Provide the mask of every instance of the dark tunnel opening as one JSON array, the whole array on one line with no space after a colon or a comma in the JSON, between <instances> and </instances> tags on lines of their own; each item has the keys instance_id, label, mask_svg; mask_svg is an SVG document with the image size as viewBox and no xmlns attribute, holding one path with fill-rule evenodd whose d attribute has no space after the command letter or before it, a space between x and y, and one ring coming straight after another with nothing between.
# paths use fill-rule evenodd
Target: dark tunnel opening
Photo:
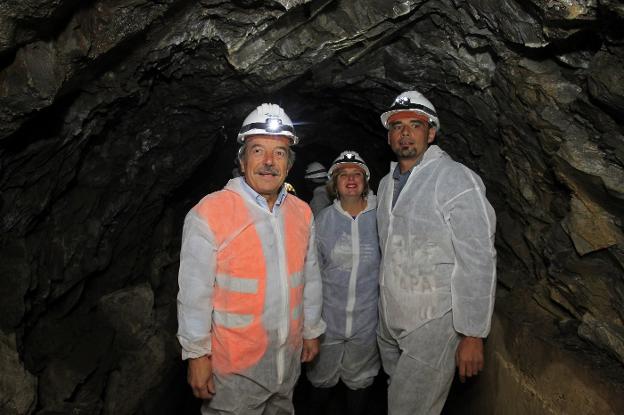
<instances>
[{"instance_id":1,"label":"dark tunnel opening","mask_svg":"<svg viewBox=\"0 0 624 415\"><path fill-rule=\"evenodd\" d=\"M199 402L191 396L177 340L176 295L182 225L186 212L206 194L222 188L231 176L238 147L236 136L246 114L264 101L282 105L294 121L302 142L296 147L297 161L287 179L306 202L312 195L303 178L305 165L317 160L327 167L342 150L355 150L368 162L374 191L394 158L379 116L401 90L420 89L435 105L442 121L437 145L481 176L497 215L498 286L492 330L486 344L486 370L475 380L454 386L444 414L624 413L624 208L624 106L622 8L617 2L471 1L362 1L356 9L349 1L328 0L116 2L61 0L31 7L29 3L0 5L0 275L0 374L0 412L8 414L146 414L197 413ZM377 377L369 414L385 414L385 376ZM298 412L305 414L307 389L305 378L294 393ZM342 385L331 410L343 414Z\"/></svg>"}]
</instances>

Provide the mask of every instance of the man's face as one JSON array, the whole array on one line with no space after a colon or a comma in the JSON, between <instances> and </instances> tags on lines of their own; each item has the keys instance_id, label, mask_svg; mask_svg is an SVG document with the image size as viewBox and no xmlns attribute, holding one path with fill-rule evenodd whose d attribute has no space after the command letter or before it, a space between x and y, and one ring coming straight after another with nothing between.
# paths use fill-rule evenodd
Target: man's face
<instances>
[{"instance_id":1,"label":"man's face","mask_svg":"<svg viewBox=\"0 0 624 415\"><path fill-rule=\"evenodd\" d=\"M397 156L399 160L403 159L416 160L422 156L428 147L433 141L435 136L436 128L430 128L428 122L417 114L413 116L406 116L389 122L388 142L392 150Z\"/></svg>"},{"instance_id":2,"label":"man's face","mask_svg":"<svg viewBox=\"0 0 624 415\"><path fill-rule=\"evenodd\" d=\"M241 164L245 179L248 185L269 201L274 200L277 196L282 185L288 173L289 139L283 136L259 135L247 137L247 145L245 154Z\"/></svg>"}]
</instances>

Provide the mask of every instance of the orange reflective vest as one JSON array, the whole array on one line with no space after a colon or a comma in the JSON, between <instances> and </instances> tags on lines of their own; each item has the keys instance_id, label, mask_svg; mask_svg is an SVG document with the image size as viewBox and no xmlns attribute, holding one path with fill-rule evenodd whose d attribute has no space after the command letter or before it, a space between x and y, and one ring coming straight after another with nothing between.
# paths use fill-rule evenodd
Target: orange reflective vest
<instances>
[{"instance_id":1,"label":"orange reflective vest","mask_svg":"<svg viewBox=\"0 0 624 415\"><path fill-rule=\"evenodd\" d=\"M194 208L198 214L209 226L214 235L217 251L217 272L213 294L213 308L211 336L213 368L219 374L239 373L257 364L265 353L269 342L262 320L267 276L266 261L276 261L278 258L266 258L263 249L261 236L256 222L264 218L268 221L270 216L268 212L262 215L250 212L250 208L241 195L229 190L224 190L212 194L205 198ZM289 291L288 305L290 309L288 343L295 351L302 345L303 316L302 301L304 284L303 271L309 240L312 216L309 207L298 198L287 196L281 205L279 215L283 218L285 234L273 240L283 241Z\"/></svg>"}]
</instances>

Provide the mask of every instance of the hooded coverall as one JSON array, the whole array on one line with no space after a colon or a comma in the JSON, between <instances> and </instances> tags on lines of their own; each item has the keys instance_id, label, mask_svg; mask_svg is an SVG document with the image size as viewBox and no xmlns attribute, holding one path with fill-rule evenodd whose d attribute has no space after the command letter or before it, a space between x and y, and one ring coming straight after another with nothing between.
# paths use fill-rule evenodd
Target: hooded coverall
<instances>
[{"instance_id":1,"label":"hooded coverall","mask_svg":"<svg viewBox=\"0 0 624 415\"><path fill-rule=\"evenodd\" d=\"M495 214L485 195L485 188L480 178L465 166L454 161L435 144L427 149L419 163L414 166L404 187L392 208L394 186L392 174L398 163L391 163L391 173L385 176L380 183L377 215L382 258L380 278L380 312L379 343L383 366L390 377L388 396L388 415L411 414L437 414L441 412L453 378L455 367L455 353L461 336L486 337L489 332L494 303L496 276L496 253L494 248Z\"/></svg>"},{"instance_id":2,"label":"hooded coverall","mask_svg":"<svg viewBox=\"0 0 624 415\"><path fill-rule=\"evenodd\" d=\"M319 355L307 367L307 377L313 386L327 388L335 385L340 378L351 390L362 389L372 384L380 366L378 348L376 342L376 331L378 319L378 286L380 255L377 235L376 216L376 198L371 192L367 199L367 206L355 219L343 209L338 200L322 211L315 219L317 233L317 245L323 283L323 319L327 324L326 332L321 338L321 347Z\"/></svg>"},{"instance_id":3,"label":"hooded coverall","mask_svg":"<svg viewBox=\"0 0 624 415\"><path fill-rule=\"evenodd\" d=\"M303 338L312 339L323 333L325 325L321 318L322 291L320 274L316 258L314 232L311 212L307 204L282 190L271 213L264 198L253 191L241 177L230 180L224 189L204 197L187 215L185 220L180 261L178 305L179 338L183 359L211 355L216 393L212 399L204 401L202 414L293 414L292 393L299 374Z\"/></svg>"}]
</instances>

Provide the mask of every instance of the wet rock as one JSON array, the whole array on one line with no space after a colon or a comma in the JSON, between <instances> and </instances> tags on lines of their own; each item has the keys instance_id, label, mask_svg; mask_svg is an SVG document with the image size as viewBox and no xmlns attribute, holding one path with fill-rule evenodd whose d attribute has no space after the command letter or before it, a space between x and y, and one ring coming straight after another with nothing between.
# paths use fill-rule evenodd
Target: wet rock
<instances>
[{"instance_id":1,"label":"wet rock","mask_svg":"<svg viewBox=\"0 0 624 415\"><path fill-rule=\"evenodd\" d=\"M482 20L491 28L507 40L530 48L535 48L544 46L548 44L541 31L540 26L536 21L535 18L528 13L516 2L504 2L502 3L490 0L479 0L470 2L470 6L473 10L473 16L477 19Z\"/></svg>"},{"instance_id":2,"label":"wet rock","mask_svg":"<svg viewBox=\"0 0 624 415\"><path fill-rule=\"evenodd\" d=\"M119 367L111 373L104 401L103 414L136 413L146 401L162 399L149 393L164 381L171 363L171 355L167 356L167 333L160 333L159 335L155 335L146 340L141 348L125 353L119 363Z\"/></svg>"},{"instance_id":3,"label":"wet rock","mask_svg":"<svg viewBox=\"0 0 624 415\"><path fill-rule=\"evenodd\" d=\"M72 8L79 3L75 0L54 0L32 1L7 0L0 4L0 35L0 54L9 51L15 47L30 41L38 35L44 34L47 32L51 32L60 25L59 20L71 13Z\"/></svg>"},{"instance_id":4,"label":"wet rock","mask_svg":"<svg viewBox=\"0 0 624 415\"><path fill-rule=\"evenodd\" d=\"M162 323L155 320L153 292L147 283L142 285L117 291L102 298L98 307L99 311L115 330L115 348L120 354L119 363L109 375L103 409L103 414L135 413L143 406L147 405L161 411L170 404L159 409L156 403L164 397L155 396L149 392L168 382L167 378L178 362L179 351L175 344L175 338L168 332L160 329Z\"/></svg>"},{"instance_id":5,"label":"wet rock","mask_svg":"<svg viewBox=\"0 0 624 415\"><path fill-rule=\"evenodd\" d=\"M159 3L156 7L147 2L122 1L113 3L98 1L83 9L79 9L55 41L43 41L32 42L19 49L13 62L0 73L0 103L1 139L14 132L32 113L48 106L58 98L74 88L74 84L82 79L91 77L93 72L99 72L97 59L103 59L105 55L143 31L166 10L172 1Z\"/></svg>"},{"instance_id":6,"label":"wet rock","mask_svg":"<svg viewBox=\"0 0 624 415\"><path fill-rule=\"evenodd\" d=\"M607 48L597 53L592 62L588 79L588 88L590 95L602 105L604 105L608 111L621 120L624 116L624 76L618 68L621 68L624 63L624 48Z\"/></svg>"},{"instance_id":7,"label":"wet rock","mask_svg":"<svg viewBox=\"0 0 624 415\"><path fill-rule=\"evenodd\" d=\"M0 272L4 277L3 282L0 286L0 315L2 315L0 322L0 330L10 331L14 327L18 326L22 319L26 310L25 300L25 296L30 285L30 268L27 260L26 247L23 240L14 240L9 242L1 249L3 261L0 264Z\"/></svg>"},{"instance_id":8,"label":"wet rock","mask_svg":"<svg viewBox=\"0 0 624 415\"><path fill-rule=\"evenodd\" d=\"M120 349L124 350L127 349L134 350L143 348L153 330L153 312L154 299L152 290L146 283L139 286L123 289L100 298L99 309L104 318L116 332L115 341Z\"/></svg>"},{"instance_id":9,"label":"wet rock","mask_svg":"<svg viewBox=\"0 0 624 415\"><path fill-rule=\"evenodd\" d=\"M581 337L589 340L593 343L601 346L610 351L624 364L624 330L615 322L601 321L587 312L582 318L582 322L577 331Z\"/></svg>"},{"instance_id":10,"label":"wet rock","mask_svg":"<svg viewBox=\"0 0 624 415\"><path fill-rule=\"evenodd\" d=\"M570 207L571 210L569 215L563 223L564 227L574 243L577 252L582 255L595 251L613 246L624 242L624 238L614 219L606 212L602 210L590 200L583 200L573 197Z\"/></svg>"},{"instance_id":11,"label":"wet rock","mask_svg":"<svg viewBox=\"0 0 624 415\"><path fill-rule=\"evenodd\" d=\"M37 378L25 369L19 357L16 346L16 338L15 334L5 334L0 331L0 371L2 375L0 378L0 412L7 415L25 415L33 413L37 400Z\"/></svg>"},{"instance_id":12,"label":"wet rock","mask_svg":"<svg viewBox=\"0 0 624 415\"><path fill-rule=\"evenodd\" d=\"M512 415L529 414L616 414L624 410L624 403L619 396L624 390L624 385L619 381L604 378L606 363L598 361L588 353L581 359L582 351L572 344L565 348L554 348L541 336L553 337L552 328L545 324L523 323L513 316L499 316L493 322L492 333L486 345L486 358L484 371L467 386L455 385L455 400L450 402L447 408L451 413L503 413ZM525 316L527 307L523 307Z\"/></svg>"}]
</instances>

